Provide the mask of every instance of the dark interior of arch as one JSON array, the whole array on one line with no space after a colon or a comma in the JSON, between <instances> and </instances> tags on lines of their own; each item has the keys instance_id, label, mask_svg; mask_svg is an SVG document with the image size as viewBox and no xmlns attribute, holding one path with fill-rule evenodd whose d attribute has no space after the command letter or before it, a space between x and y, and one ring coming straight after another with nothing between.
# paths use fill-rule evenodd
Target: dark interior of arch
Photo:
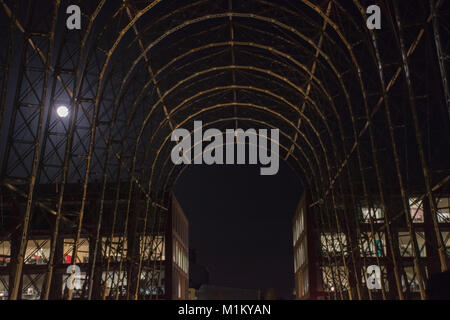
<instances>
[{"instance_id":1,"label":"dark interior of arch","mask_svg":"<svg viewBox=\"0 0 450 320\"><path fill-rule=\"evenodd\" d=\"M0 11L0 88L2 221L0 243L8 243L10 262L2 275L11 299L21 299L21 291L33 286L42 300L61 296L56 288L61 282L60 253L66 241L75 258L84 240L90 243L81 298L150 299L140 292L153 289L159 268L163 263L160 241L170 214L170 194L186 167L171 162L171 133L178 128L193 129L194 121L202 121L204 128L230 129L280 129L279 155L306 190L311 227L317 230L317 250L322 252L319 265L324 290L331 299L392 299L425 298L427 276L447 269L450 240L448 209L450 161L450 98L448 79L450 41L448 21L449 4L445 1L327 1L202 0L196 1L14 1L2 0ZM373 293L366 288L362 271L368 262L382 264L383 290ZM45 264L31 273L27 262L28 246L45 242L49 253ZM381 8L381 30L368 30L366 8L374 2ZM66 8L73 3L81 7L81 30L68 30ZM399 234L409 234L411 256L407 260L399 247ZM382 255L365 252L367 242L384 239ZM417 224L410 215L413 206L425 211L425 224ZM417 244L425 233L429 259L423 259ZM58 105L68 106L69 116L62 119L55 111ZM108 293L102 271L112 275Z\"/></svg>"}]
</instances>

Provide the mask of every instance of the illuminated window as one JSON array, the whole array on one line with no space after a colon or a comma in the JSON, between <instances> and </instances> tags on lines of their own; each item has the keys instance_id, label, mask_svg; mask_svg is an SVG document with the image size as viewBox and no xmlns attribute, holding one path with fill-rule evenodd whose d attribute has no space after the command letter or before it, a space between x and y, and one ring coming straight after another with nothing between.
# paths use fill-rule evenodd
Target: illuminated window
<instances>
[{"instance_id":1,"label":"illuminated window","mask_svg":"<svg viewBox=\"0 0 450 320\"><path fill-rule=\"evenodd\" d=\"M416 273L414 267L410 266L411 267L404 267L404 272L402 278L402 287L404 292L408 290L406 289L409 288L409 291L414 292L420 292L419 282L418 281L416 277Z\"/></svg>"},{"instance_id":2,"label":"illuminated window","mask_svg":"<svg viewBox=\"0 0 450 320\"><path fill-rule=\"evenodd\" d=\"M306 247L306 238L305 241L301 242L297 249L298 251L298 267L301 267L304 263L305 265L306 259L307 250Z\"/></svg>"},{"instance_id":3,"label":"illuminated window","mask_svg":"<svg viewBox=\"0 0 450 320\"><path fill-rule=\"evenodd\" d=\"M385 255L385 238L384 233L379 232L374 235L371 233L362 233L360 240L360 249L364 254L365 256L372 257L377 257L375 256L381 257Z\"/></svg>"},{"instance_id":4,"label":"illuminated window","mask_svg":"<svg viewBox=\"0 0 450 320\"><path fill-rule=\"evenodd\" d=\"M297 218L295 219L293 231L293 244L295 245L296 241L297 242L304 230L304 213L303 208L300 208L298 212Z\"/></svg>"},{"instance_id":5,"label":"illuminated window","mask_svg":"<svg viewBox=\"0 0 450 320\"><path fill-rule=\"evenodd\" d=\"M309 281L308 272L308 268L305 268L303 272L302 273L302 296L306 296L308 294L309 290Z\"/></svg>"},{"instance_id":6,"label":"illuminated window","mask_svg":"<svg viewBox=\"0 0 450 320\"><path fill-rule=\"evenodd\" d=\"M374 208L362 207L361 210L363 222L367 222L366 223L370 222L370 218L372 218L373 223L383 223L384 221L384 217L381 208Z\"/></svg>"},{"instance_id":7,"label":"illuminated window","mask_svg":"<svg viewBox=\"0 0 450 320\"><path fill-rule=\"evenodd\" d=\"M333 292L340 290L344 290L348 289L348 279L344 267L332 267L334 268L326 267L322 267L322 273L323 287L324 291ZM335 287L335 284L341 286L338 288ZM334 279L336 281L333 281L333 277Z\"/></svg>"},{"instance_id":8,"label":"illuminated window","mask_svg":"<svg viewBox=\"0 0 450 320\"><path fill-rule=\"evenodd\" d=\"M164 237L162 236L140 236L140 249L143 255L143 259L145 260L149 259L159 261L165 260L165 256ZM175 261L175 250L173 258Z\"/></svg>"},{"instance_id":9,"label":"illuminated window","mask_svg":"<svg viewBox=\"0 0 450 320\"><path fill-rule=\"evenodd\" d=\"M409 201L411 218L412 218L414 223L423 223L424 221L423 202L423 201L417 198L410 198Z\"/></svg>"},{"instance_id":10,"label":"illuminated window","mask_svg":"<svg viewBox=\"0 0 450 320\"><path fill-rule=\"evenodd\" d=\"M344 253L346 253L346 249L347 243L345 235L342 233L339 234L335 233L325 233L321 234L321 241L322 251L324 255L332 255L335 253L340 253L342 248L344 251Z\"/></svg>"},{"instance_id":11,"label":"illuminated window","mask_svg":"<svg viewBox=\"0 0 450 320\"><path fill-rule=\"evenodd\" d=\"M447 255L450 255L450 232L443 232L441 233L443 238L443 239L445 247L446 247Z\"/></svg>"},{"instance_id":12,"label":"illuminated window","mask_svg":"<svg viewBox=\"0 0 450 320\"><path fill-rule=\"evenodd\" d=\"M36 300L40 299L41 291L41 289L43 285L43 281L44 279L38 274L24 274L23 276L22 293L22 299L27 300Z\"/></svg>"},{"instance_id":13,"label":"illuminated window","mask_svg":"<svg viewBox=\"0 0 450 320\"><path fill-rule=\"evenodd\" d=\"M6 300L8 297L8 290L9 276L7 275L0 275L0 300Z\"/></svg>"},{"instance_id":14,"label":"illuminated window","mask_svg":"<svg viewBox=\"0 0 450 320\"><path fill-rule=\"evenodd\" d=\"M5 266L9 264L10 262L10 242L8 241L1 241L0 239L0 266Z\"/></svg>"}]
</instances>

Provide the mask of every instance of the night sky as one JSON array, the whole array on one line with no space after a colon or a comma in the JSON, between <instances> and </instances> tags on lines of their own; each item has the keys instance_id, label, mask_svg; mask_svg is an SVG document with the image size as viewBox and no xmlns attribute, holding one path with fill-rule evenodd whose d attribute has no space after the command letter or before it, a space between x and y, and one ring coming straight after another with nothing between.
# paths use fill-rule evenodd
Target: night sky
<instances>
[{"instance_id":1,"label":"night sky","mask_svg":"<svg viewBox=\"0 0 450 320\"><path fill-rule=\"evenodd\" d=\"M259 176L259 165L190 165L181 176L175 188L175 194L189 220L190 228L190 248L196 250L198 263L209 268L211 284L248 289L261 289L263 293L270 288L275 288L276 294L279 298L291 298L294 284L292 241L292 218L301 194L301 184L297 177L286 164L281 161L278 174L271 176Z\"/></svg>"}]
</instances>

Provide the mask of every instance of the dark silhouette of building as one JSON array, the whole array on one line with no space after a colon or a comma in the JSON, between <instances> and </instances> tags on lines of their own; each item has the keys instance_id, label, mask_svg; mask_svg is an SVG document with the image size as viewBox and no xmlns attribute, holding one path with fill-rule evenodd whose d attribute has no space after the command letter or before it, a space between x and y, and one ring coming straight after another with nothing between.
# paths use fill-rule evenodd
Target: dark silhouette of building
<instances>
[{"instance_id":1,"label":"dark silhouette of building","mask_svg":"<svg viewBox=\"0 0 450 320\"><path fill-rule=\"evenodd\" d=\"M450 271L446 271L441 273L437 273L430 276L430 278L427 283L427 296L429 300L450 300Z\"/></svg>"},{"instance_id":2,"label":"dark silhouette of building","mask_svg":"<svg viewBox=\"0 0 450 320\"><path fill-rule=\"evenodd\" d=\"M189 288L193 288L193 289L197 290L203 285L208 285L210 280L210 275L208 270L205 266L198 264L197 259L197 254L196 250L190 249L189 254Z\"/></svg>"}]
</instances>

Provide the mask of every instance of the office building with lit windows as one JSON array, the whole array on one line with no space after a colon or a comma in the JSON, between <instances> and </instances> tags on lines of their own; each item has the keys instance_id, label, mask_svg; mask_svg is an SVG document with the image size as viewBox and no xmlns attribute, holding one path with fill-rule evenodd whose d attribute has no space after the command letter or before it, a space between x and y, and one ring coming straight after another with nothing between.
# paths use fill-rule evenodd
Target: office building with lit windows
<instances>
[{"instance_id":1,"label":"office building with lit windows","mask_svg":"<svg viewBox=\"0 0 450 320\"><path fill-rule=\"evenodd\" d=\"M428 200L421 192L413 193L408 198L409 221L403 215L401 199L398 194L389 196L389 206L384 208L375 198L370 206L360 200L359 210L343 212L345 205L339 206L335 209L339 213L338 224L335 217L322 215L309 200L309 195L306 191L300 201L293 218L293 233L295 288L295 298L300 299L322 299L347 298L351 295L357 295L364 299L389 299L401 292L405 299L419 299L426 291L427 280L430 276L441 272L439 257L439 246L436 237L437 229L448 256L450 252L450 196L443 194L435 198L436 217L432 216ZM379 266L381 272L380 279L381 289L369 289L366 283L371 276L365 272L370 265ZM390 215L386 217L385 212L386 208ZM388 222L390 228L385 228Z\"/></svg>"},{"instance_id":2,"label":"office building with lit windows","mask_svg":"<svg viewBox=\"0 0 450 320\"><path fill-rule=\"evenodd\" d=\"M189 297L189 268L188 221L179 203L173 194L170 194L170 199L168 211L168 216L166 236L166 246L171 251L167 253L167 258L165 266L166 270L170 271L166 276L166 298L175 300L179 299L184 300Z\"/></svg>"},{"instance_id":3,"label":"office building with lit windows","mask_svg":"<svg viewBox=\"0 0 450 320\"><path fill-rule=\"evenodd\" d=\"M45 294L46 279L51 266L53 279L48 294L49 299L64 299L70 294L72 299L160 299L185 298L188 286L188 223L179 204L171 193L165 195L167 206L155 206L150 202L140 199L126 203L130 195L128 184L124 182L116 192L111 190L107 184L103 202L98 201L99 195L102 191L98 184L92 183L88 188L86 213L83 218L84 227L77 238L69 231L78 218L73 205L82 195L74 190L79 190L79 184L66 184L66 195L62 204L62 213L56 240L52 244L56 212L48 212L45 202L41 202L34 213L30 223L33 228L29 235L24 254L23 276L20 280L20 298L28 300L42 299ZM3 228L0 233L0 299L8 299L13 280L11 272L16 262L14 258L18 253L20 240L18 232L6 232ZM15 224L24 203L12 193L4 193L2 199L2 226L6 228ZM38 185L43 194L53 192L58 185ZM67 281L73 270L75 279L74 288L70 291L67 285ZM92 278L92 284L85 279ZM54 256L49 255L54 250ZM133 277L134 281L127 281Z\"/></svg>"}]
</instances>

